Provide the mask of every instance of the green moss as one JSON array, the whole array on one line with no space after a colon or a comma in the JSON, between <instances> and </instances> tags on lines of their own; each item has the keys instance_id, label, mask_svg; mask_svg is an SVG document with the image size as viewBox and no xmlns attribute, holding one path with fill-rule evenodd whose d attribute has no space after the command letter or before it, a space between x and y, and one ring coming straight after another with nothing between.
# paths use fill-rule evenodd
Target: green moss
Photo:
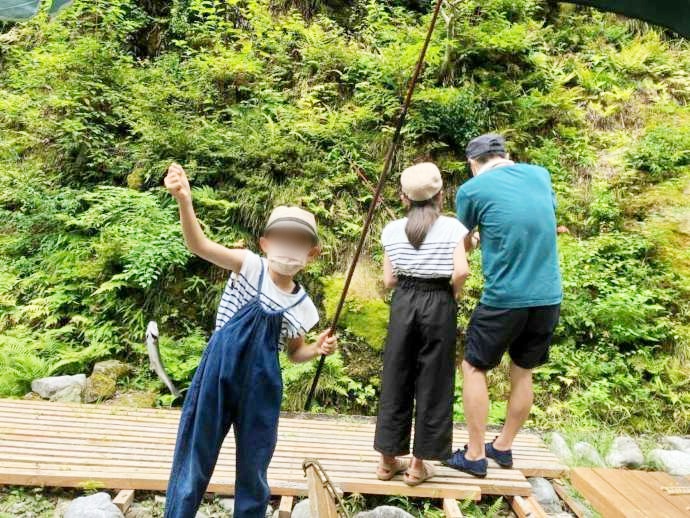
<instances>
[{"instance_id":1,"label":"green moss","mask_svg":"<svg viewBox=\"0 0 690 518\"><path fill-rule=\"evenodd\" d=\"M340 317L340 324L349 333L369 344L373 348L379 351L383 347L387 331L389 312L389 305L380 298L364 298L353 289L347 298ZM344 275L332 275L323 279L324 291L324 302L327 318L332 318L336 309L344 283Z\"/></svg>"}]
</instances>

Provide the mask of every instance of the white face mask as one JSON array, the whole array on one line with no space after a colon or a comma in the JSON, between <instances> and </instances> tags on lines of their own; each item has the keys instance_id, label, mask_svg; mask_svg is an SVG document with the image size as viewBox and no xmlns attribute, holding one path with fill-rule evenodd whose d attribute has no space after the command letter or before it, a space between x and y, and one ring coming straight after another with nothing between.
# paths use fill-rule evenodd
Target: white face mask
<instances>
[{"instance_id":1,"label":"white face mask","mask_svg":"<svg viewBox=\"0 0 690 518\"><path fill-rule=\"evenodd\" d=\"M280 275L293 276L305 267L307 263L309 251L300 247L296 247L279 243L272 243L267 253L267 257L270 268Z\"/></svg>"}]
</instances>

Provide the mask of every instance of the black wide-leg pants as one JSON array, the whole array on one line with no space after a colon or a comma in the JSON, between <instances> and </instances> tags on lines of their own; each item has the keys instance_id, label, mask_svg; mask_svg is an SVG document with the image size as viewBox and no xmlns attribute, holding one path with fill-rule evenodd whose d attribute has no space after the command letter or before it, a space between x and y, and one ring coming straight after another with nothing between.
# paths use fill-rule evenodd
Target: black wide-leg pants
<instances>
[{"instance_id":1,"label":"black wide-leg pants","mask_svg":"<svg viewBox=\"0 0 690 518\"><path fill-rule=\"evenodd\" d=\"M413 410L415 415L415 432L413 454L420 459L443 460L450 457L452 444L452 422L456 353L456 316L457 308L448 279L428 280L413 278L400 278L392 299L388 332L384 353L382 384L374 446L377 451L387 456L405 455L409 453Z\"/></svg>"}]
</instances>

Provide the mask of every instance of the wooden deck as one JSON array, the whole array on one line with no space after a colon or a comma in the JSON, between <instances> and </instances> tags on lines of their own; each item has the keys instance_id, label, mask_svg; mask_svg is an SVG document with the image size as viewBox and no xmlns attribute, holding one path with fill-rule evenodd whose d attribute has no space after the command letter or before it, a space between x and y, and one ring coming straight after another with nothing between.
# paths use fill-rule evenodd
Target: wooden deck
<instances>
[{"instance_id":1,"label":"wooden deck","mask_svg":"<svg viewBox=\"0 0 690 518\"><path fill-rule=\"evenodd\" d=\"M690 516L690 481L681 486L674 478L665 473L599 468L575 468L571 474L571 480L574 486L604 518L686 518Z\"/></svg>"},{"instance_id":2,"label":"wooden deck","mask_svg":"<svg viewBox=\"0 0 690 518\"><path fill-rule=\"evenodd\" d=\"M120 489L165 490L175 441L179 410L135 409L114 406L66 404L36 401L0 399L0 484L40 486L81 487L85 486ZM567 470L534 434L520 434L515 446L515 469L507 470L491 464L487 478L480 480L440 465L433 481L414 488L408 487L399 479L387 482L378 481L374 475L378 457L372 448L374 425L368 421L347 418L331 419L283 417L280 422L278 447L268 473L273 495L305 495L308 487L301 467L303 459L310 457L318 458L336 485L345 492L442 498L479 499L484 494L528 496L532 491L524 475L554 477L562 476ZM210 492L232 494L234 475L234 441L231 434L225 442L209 488ZM466 441L466 432L457 429L454 446L461 447Z\"/></svg>"}]
</instances>

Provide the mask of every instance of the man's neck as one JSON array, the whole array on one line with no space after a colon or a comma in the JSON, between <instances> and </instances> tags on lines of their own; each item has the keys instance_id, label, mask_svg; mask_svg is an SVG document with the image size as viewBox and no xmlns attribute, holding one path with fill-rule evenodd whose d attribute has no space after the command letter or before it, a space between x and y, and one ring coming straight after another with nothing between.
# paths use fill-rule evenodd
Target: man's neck
<instances>
[{"instance_id":1,"label":"man's neck","mask_svg":"<svg viewBox=\"0 0 690 518\"><path fill-rule=\"evenodd\" d=\"M506 158L493 158L481 166L475 175L478 176L494 168L514 164L513 161Z\"/></svg>"}]
</instances>

